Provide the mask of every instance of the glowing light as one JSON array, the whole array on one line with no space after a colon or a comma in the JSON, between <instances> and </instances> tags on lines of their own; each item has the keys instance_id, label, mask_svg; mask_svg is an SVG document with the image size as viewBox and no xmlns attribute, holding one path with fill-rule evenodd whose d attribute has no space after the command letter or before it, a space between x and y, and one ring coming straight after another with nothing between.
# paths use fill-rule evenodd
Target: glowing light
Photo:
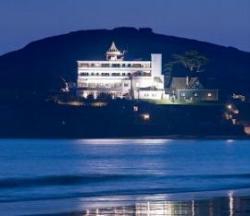
<instances>
[{"instance_id":1,"label":"glowing light","mask_svg":"<svg viewBox=\"0 0 250 216\"><path fill-rule=\"evenodd\" d=\"M239 114L239 110L237 109L236 108L233 112L235 113L233 114Z\"/></svg>"},{"instance_id":2,"label":"glowing light","mask_svg":"<svg viewBox=\"0 0 250 216\"><path fill-rule=\"evenodd\" d=\"M96 107L102 107L107 106L107 103L103 102L94 102L96 103L92 103L91 106Z\"/></svg>"},{"instance_id":3,"label":"glowing light","mask_svg":"<svg viewBox=\"0 0 250 216\"><path fill-rule=\"evenodd\" d=\"M232 119L232 124L235 125L237 124L237 120L236 119Z\"/></svg>"},{"instance_id":4,"label":"glowing light","mask_svg":"<svg viewBox=\"0 0 250 216\"><path fill-rule=\"evenodd\" d=\"M234 214L234 201L233 192L230 192L229 195L229 212L230 216L233 216Z\"/></svg>"},{"instance_id":5,"label":"glowing light","mask_svg":"<svg viewBox=\"0 0 250 216\"><path fill-rule=\"evenodd\" d=\"M250 135L250 126L245 126L244 128L244 132L248 135Z\"/></svg>"},{"instance_id":6,"label":"glowing light","mask_svg":"<svg viewBox=\"0 0 250 216\"><path fill-rule=\"evenodd\" d=\"M139 111L139 107L138 106L134 106L133 108L134 112L138 112Z\"/></svg>"},{"instance_id":7,"label":"glowing light","mask_svg":"<svg viewBox=\"0 0 250 216\"><path fill-rule=\"evenodd\" d=\"M192 216L195 216L195 203L193 199L192 202L192 207L191 205Z\"/></svg>"},{"instance_id":8,"label":"glowing light","mask_svg":"<svg viewBox=\"0 0 250 216\"><path fill-rule=\"evenodd\" d=\"M149 121L151 117L150 118L150 114L146 113L145 113L141 115L144 121Z\"/></svg>"},{"instance_id":9,"label":"glowing light","mask_svg":"<svg viewBox=\"0 0 250 216\"><path fill-rule=\"evenodd\" d=\"M173 140L161 139L80 139L75 141L76 144L85 144L102 145L127 145L128 143L131 144L136 144L151 145L155 145L160 144L160 145L169 143Z\"/></svg>"},{"instance_id":10,"label":"glowing light","mask_svg":"<svg viewBox=\"0 0 250 216\"><path fill-rule=\"evenodd\" d=\"M233 108L232 104L228 104L227 107L227 109L231 110Z\"/></svg>"}]
</instances>

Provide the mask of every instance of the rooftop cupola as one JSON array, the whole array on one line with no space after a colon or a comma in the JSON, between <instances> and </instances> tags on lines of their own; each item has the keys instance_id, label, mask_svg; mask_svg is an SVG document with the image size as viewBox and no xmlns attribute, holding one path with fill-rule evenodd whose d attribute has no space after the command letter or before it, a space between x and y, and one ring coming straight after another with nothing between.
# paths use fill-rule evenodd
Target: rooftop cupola
<instances>
[{"instance_id":1,"label":"rooftop cupola","mask_svg":"<svg viewBox=\"0 0 250 216\"><path fill-rule=\"evenodd\" d=\"M108 51L106 53L106 59L109 61L123 61L124 57L124 52L122 52L119 50L118 49L113 41L112 44Z\"/></svg>"}]
</instances>

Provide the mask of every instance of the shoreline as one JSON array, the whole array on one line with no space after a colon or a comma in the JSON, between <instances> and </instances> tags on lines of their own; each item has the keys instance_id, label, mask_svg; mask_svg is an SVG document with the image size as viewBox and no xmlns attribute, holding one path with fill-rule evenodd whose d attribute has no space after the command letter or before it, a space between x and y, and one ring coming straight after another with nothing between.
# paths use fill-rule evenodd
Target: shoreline
<instances>
[{"instance_id":1,"label":"shoreline","mask_svg":"<svg viewBox=\"0 0 250 216\"><path fill-rule=\"evenodd\" d=\"M31 140L195 140L232 140L230 141L237 140L250 140L250 136L244 135L246 136L212 136L214 135L208 136L195 136L189 135L191 136L174 135L170 135L168 136L143 136L139 137L135 136L128 137L130 136L124 137L0 137L0 140L26 140L24 139Z\"/></svg>"}]
</instances>

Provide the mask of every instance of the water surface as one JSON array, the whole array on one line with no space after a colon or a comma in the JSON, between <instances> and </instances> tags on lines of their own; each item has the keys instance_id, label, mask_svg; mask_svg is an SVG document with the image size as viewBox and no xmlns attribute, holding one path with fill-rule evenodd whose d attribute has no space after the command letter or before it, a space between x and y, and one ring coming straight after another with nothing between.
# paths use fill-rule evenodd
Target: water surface
<instances>
[{"instance_id":1,"label":"water surface","mask_svg":"<svg viewBox=\"0 0 250 216\"><path fill-rule=\"evenodd\" d=\"M249 209L250 185L250 141L246 140L153 140L140 139L136 140L0 140L0 212L4 212L4 215L32 215L47 214L69 215L73 213L81 215L196 215L250 215Z\"/></svg>"}]
</instances>

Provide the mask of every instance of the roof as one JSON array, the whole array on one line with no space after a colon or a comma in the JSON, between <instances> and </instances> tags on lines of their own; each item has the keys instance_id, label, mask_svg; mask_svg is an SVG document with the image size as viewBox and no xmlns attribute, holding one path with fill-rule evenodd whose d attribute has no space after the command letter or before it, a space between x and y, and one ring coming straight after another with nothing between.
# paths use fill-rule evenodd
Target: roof
<instances>
[{"instance_id":1,"label":"roof","mask_svg":"<svg viewBox=\"0 0 250 216\"><path fill-rule=\"evenodd\" d=\"M116 46L115 42L113 41L110 48L109 48L108 52L120 52Z\"/></svg>"},{"instance_id":2,"label":"roof","mask_svg":"<svg viewBox=\"0 0 250 216\"><path fill-rule=\"evenodd\" d=\"M191 77L189 81L189 86L186 85L186 77L173 77L171 83L170 88L173 89L178 89L195 88L201 88L202 86L200 82L199 81L198 77Z\"/></svg>"},{"instance_id":3,"label":"roof","mask_svg":"<svg viewBox=\"0 0 250 216\"><path fill-rule=\"evenodd\" d=\"M182 89L186 88L186 78L184 77L173 77L171 83L170 88L173 89Z\"/></svg>"}]
</instances>

